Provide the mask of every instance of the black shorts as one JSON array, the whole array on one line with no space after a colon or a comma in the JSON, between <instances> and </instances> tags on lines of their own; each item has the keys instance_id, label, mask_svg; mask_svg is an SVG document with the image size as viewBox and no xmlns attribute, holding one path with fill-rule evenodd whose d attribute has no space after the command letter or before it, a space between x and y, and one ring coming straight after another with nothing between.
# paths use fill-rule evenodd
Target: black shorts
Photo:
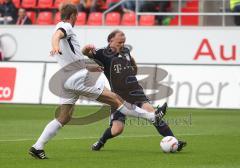
<instances>
[{"instance_id":1,"label":"black shorts","mask_svg":"<svg viewBox=\"0 0 240 168\"><path fill-rule=\"evenodd\" d=\"M122 122L124 124L125 124L126 116L120 112L113 108L111 108L110 123L109 125L112 126L113 122L114 121L116 120ZM142 101L140 102L134 103L135 105L141 108L144 103L150 103L148 99L144 100L146 101Z\"/></svg>"}]
</instances>

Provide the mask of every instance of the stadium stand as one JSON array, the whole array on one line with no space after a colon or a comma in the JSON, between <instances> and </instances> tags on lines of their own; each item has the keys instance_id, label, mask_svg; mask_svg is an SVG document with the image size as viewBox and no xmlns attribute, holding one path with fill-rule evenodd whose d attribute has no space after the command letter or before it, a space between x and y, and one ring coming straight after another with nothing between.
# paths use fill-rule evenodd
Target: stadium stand
<instances>
[{"instance_id":1,"label":"stadium stand","mask_svg":"<svg viewBox=\"0 0 240 168\"><path fill-rule=\"evenodd\" d=\"M60 19L59 13L56 12L56 11L61 3L67 0L12 0L17 8L21 7L27 9L27 14L30 18L34 24L53 24L57 23ZM155 20L156 16L152 15L146 15L136 16L136 13L127 13L111 12L111 11L105 14L105 25L112 25L135 26L136 24L142 26L151 26L155 25ZM90 13L88 17L86 13L80 12L77 21L76 25L95 25L97 26L102 25L103 13L99 12L94 12ZM185 6L182 7L181 12L187 13L198 12L199 10L199 0L187 0ZM188 26L197 26L199 23L199 16L192 16L186 15L181 16L181 24ZM109 5L113 3L117 3L121 0L106 0L102 5L101 9L106 10ZM173 26L177 26L179 21L179 16L174 16L170 21L169 25ZM46 18L41 18L44 10L49 11L43 15L49 16ZM55 16L53 20L52 16ZM136 18L140 18L137 21ZM38 18L35 17L38 16Z\"/></svg>"},{"instance_id":2,"label":"stadium stand","mask_svg":"<svg viewBox=\"0 0 240 168\"><path fill-rule=\"evenodd\" d=\"M52 20L53 16L52 12L39 12L38 17L36 23L40 25L49 25L53 24L53 18Z\"/></svg>"},{"instance_id":3,"label":"stadium stand","mask_svg":"<svg viewBox=\"0 0 240 168\"><path fill-rule=\"evenodd\" d=\"M139 25L142 26L151 26L155 25L155 16L153 15L142 15L141 17L140 15Z\"/></svg>"},{"instance_id":4,"label":"stadium stand","mask_svg":"<svg viewBox=\"0 0 240 168\"><path fill-rule=\"evenodd\" d=\"M106 5L107 7L111 5L112 4L118 3L120 0L106 0Z\"/></svg>"},{"instance_id":5,"label":"stadium stand","mask_svg":"<svg viewBox=\"0 0 240 168\"><path fill-rule=\"evenodd\" d=\"M61 3L65 1L63 0L55 0L54 3L53 8L58 8Z\"/></svg>"},{"instance_id":6,"label":"stadium stand","mask_svg":"<svg viewBox=\"0 0 240 168\"><path fill-rule=\"evenodd\" d=\"M182 6L181 12L184 13L198 13L199 11L199 0L191 0L187 1L185 6L183 8ZM199 23L199 16L195 15L196 16L190 15L191 16L187 15L188 16L184 15L182 16L181 17L181 24L185 26L197 26ZM174 16L170 22L170 25L173 26L177 26L179 23L179 16L175 16L175 18Z\"/></svg>"},{"instance_id":7,"label":"stadium stand","mask_svg":"<svg viewBox=\"0 0 240 168\"><path fill-rule=\"evenodd\" d=\"M36 22L36 12L32 11L27 11L26 14L28 16L32 22L32 24L35 24Z\"/></svg>"},{"instance_id":8,"label":"stadium stand","mask_svg":"<svg viewBox=\"0 0 240 168\"><path fill-rule=\"evenodd\" d=\"M194 25L198 25L198 16L182 16L182 25L190 26L189 25L191 26ZM191 13L196 12L197 12L195 8L184 8L183 7L182 12L188 13L193 12Z\"/></svg>"},{"instance_id":9,"label":"stadium stand","mask_svg":"<svg viewBox=\"0 0 240 168\"><path fill-rule=\"evenodd\" d=\"M16 8L20 8L21 6L20 7L21 3L21 0L12 0L12 1L14 4Z\"/></svg>"},{"instance_id":10,"label":"stadium stand","mask_svg":"<svg viewBox=\"0 0 240 168\"><path fill-rule=\"evenodd\" d=\"M79 12L77 18L76 25L85 25L87 20L87 16L85 12Z\"/></svg>"},{"instance_id":11,"label":"stadium stand","mask_svg":"<svg viewBox=\"0 0 240 168\"><path fill-rule=\"evenodd\" d=\"M106 20L105 24L108 25L120 25L121 20L121 16L120 13L116 12L111 12L106 15Z\"/></svg>"},{"instance_id":12,"label":"stadium stand","mask_svg":"<svg viewBox=\"0 0 240 168\"><path fill-rule=\"evenodd\" d=\"M53 24L57 24L61 19L60 14L60 12L57 12L55 15Z\"/></svg>"},{"instance_id":13,"label":"stadium stand","mask_svg":"<svg viewBox=\"0 0 240 168\"><path fill-rule=\"evenodd\" d=\"M186 7L182 8L181 11L181 12L190 13L199 12L199 4L198 0L194 0L196 1L189 1L186 3ZM191 26L200 24L199 23L199 17L197 16L182 16L182 25Z\"/></svg>"},{"instance_id":14,"label":"stadium stand","mask_svg":"<svg viewBox=\"0 0 240 168\"><path fill-rule=\"evenodd\" d=\"M198 13L211 12L221 12L222 8L220 2L208 2L197 0L182 0L181 6L178 6L175 11L168 11L170 12L174 12L174 16L167 16L168 22L157 22L158 15L157 12L149 14L141 14L142 11L130 13L125 13L120 11L114 10L109 10L109 4L116 4L120 2L120 0L99 0L98 4L101 4L100 11L95 11L91 13L79 13L80 15L78 18L77 25L94 25L98 26L103 25L112 26L116 25L129 26L133 26L137 25L142 26L152 26L159 25L180 26L178 25L187 26L210 25L221 25L222 21L220 16L216 19L214 19L218 17L208 16L199 16ZM70 0L12 0L17 8L23 8L27 10L27 14L31 19L34 24L39 24L37 16L40 15L40 12L52 12L53 19L47 23L51 24L56 23L59 19L59 14L57 14L59 6L62 2L70 2ZM227 4L230 0L226 0L225 8L230 8ZM175 5L172 1L171 8ZM4 2L3 0L0 0L0 4ZM196 14L189 15L189 13L194 13ZM234 26L234 23L229 24ZM229 22L229 19L226 21Z\"/></svg>"},{"instance_id":15,"label":"stadium stand","mask_svg":"<svg viewBox=\"0 0 240 168\"><path fill-rule=\"evenodd\" d=\"M87 25L97 26L102 25L102 13L100 12L94 12L90 13L88 18Z\"/></svg>"},{"instance_id":16,"label":"stadium stand","mask_svg":"<svg viewBox=\"0 0 240 168\"><path fill-rule=\"evenodd\" d=\"M177 26L179 22L179 18L180 17L176 16L172 18L169 25L172 26Z\"/></svg>"},{"instance_id":17,"label":"stadium stand","mask_svg":"<svg viewBox=\"0 0 240 168\"><path fill-rule=\"evenodd\" d=\"M27 9L32 8L36 8L37 2L36 0L22 0L21 7Z\"/></svg>"},{"instance_id":18,"label":"stadium stand","mask_svg":"<svg viewBox=\"0 0 240 168\"><path fill-rule=\"evenodd\" d=\"M38 0L38 3L37 8L42 9L49 9L53 7L53 0Z\"/></svg>"},{"instance_id":19,"label":"stadium stand","mask_svg":"<svg viewBox=\"0 0 240 168\"><path fill-rule=\"evenodd\" d=\"M121 25L128 26L132 26L136 25L136 14L133 12L129 13L124 13L122 18Z\"/></svg>"}]
</instances>

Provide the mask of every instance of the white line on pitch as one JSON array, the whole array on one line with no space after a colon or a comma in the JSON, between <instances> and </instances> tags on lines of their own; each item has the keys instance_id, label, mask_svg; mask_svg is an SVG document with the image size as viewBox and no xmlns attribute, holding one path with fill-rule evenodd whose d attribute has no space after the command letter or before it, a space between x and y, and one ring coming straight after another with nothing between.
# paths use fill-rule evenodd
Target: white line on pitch
<instances>
[{"instance_id":1,"label":"white line on pitch","mask_svg":"<svg viewBox=\"0 0 240 168\"><path fill-rule=\"evenodd\" d=\"M160 137L161 139L161 136L157 135L137 135L135 136L120 136L117 138L141 138L156 137ZM57 139L53 139L54 141L65 140L77 140L92 139L97 139L100 137L81 137L77 138L67 138ZM28 141L32 141L37 139L6 139L4 140L0 140L0 142L13 142ZM176 136L195 136L204 135L206 134L179 134Z\"/></svg>"}]
</instances>

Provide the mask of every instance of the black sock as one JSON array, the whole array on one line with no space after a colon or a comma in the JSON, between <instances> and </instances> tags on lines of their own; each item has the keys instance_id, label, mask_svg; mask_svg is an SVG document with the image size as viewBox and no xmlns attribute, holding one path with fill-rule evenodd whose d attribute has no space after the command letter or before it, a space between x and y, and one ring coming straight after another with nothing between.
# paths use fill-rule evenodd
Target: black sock
<instances>
[{"instance_id":1,"label":"black sock","mask_svg":"<svg viewBox=\"0 0 240 168\"><path fill-rule=\"evenodd\" d=\"M114 137L111 132L111 127L107 128L100 139L100 140L102 143L106 143L107 140Z\"/></svg>"},{"instance_id":2,"label":"black sock","mask_svg":"<svg viewBox=\"0 0 240 168\"><path fill-rule=\"evenodd\" d=\"M162 135L163 137L170 136L174 136L174 135L170 128L166 122L162 120L160 124L158 125L154 125L157 130L161 136Z\"/></svg>"}]
</instances>

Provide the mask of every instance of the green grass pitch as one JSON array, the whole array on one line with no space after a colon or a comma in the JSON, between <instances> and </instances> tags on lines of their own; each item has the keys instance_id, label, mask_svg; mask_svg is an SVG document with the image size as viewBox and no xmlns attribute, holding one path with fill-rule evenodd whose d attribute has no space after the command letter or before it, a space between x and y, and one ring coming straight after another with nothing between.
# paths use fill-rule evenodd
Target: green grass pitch
<instances>
[{"instance_id":1,"label":"green grass pitch","mask_svg":"<svg viewBox=\"0 0 240 168\"><path fill-rule=\"evenodd\" d=\"M82 126L76 125L68 125L63 128L53 140L48 143L45 149L47 154L50 159L46 160L36 160L28 155L28 150L40 134L44 127L53 117L56 106L42 105L26 105L0 104L0 168L7 168L89 168L106 168L110 167L115 168L160 168L158 167L167 168L171 167L176 168L183 168L187 167L198 168L235 168L240 167L240 110L180 109L169 109L166 118L175 134L177 138L186 140L189 144L182 152L173 154L166 154L161 151L159 145L161 138L153 127L142 120L139 121L129 117L124 133L120 137L110 140L105 146L102 151L94 152L90 150L91 145L96 141L108 125L108 118L91 124ZM77 108L75 116L88 115L99 107L82 106Z\"/></svg>"}]
</instances>

